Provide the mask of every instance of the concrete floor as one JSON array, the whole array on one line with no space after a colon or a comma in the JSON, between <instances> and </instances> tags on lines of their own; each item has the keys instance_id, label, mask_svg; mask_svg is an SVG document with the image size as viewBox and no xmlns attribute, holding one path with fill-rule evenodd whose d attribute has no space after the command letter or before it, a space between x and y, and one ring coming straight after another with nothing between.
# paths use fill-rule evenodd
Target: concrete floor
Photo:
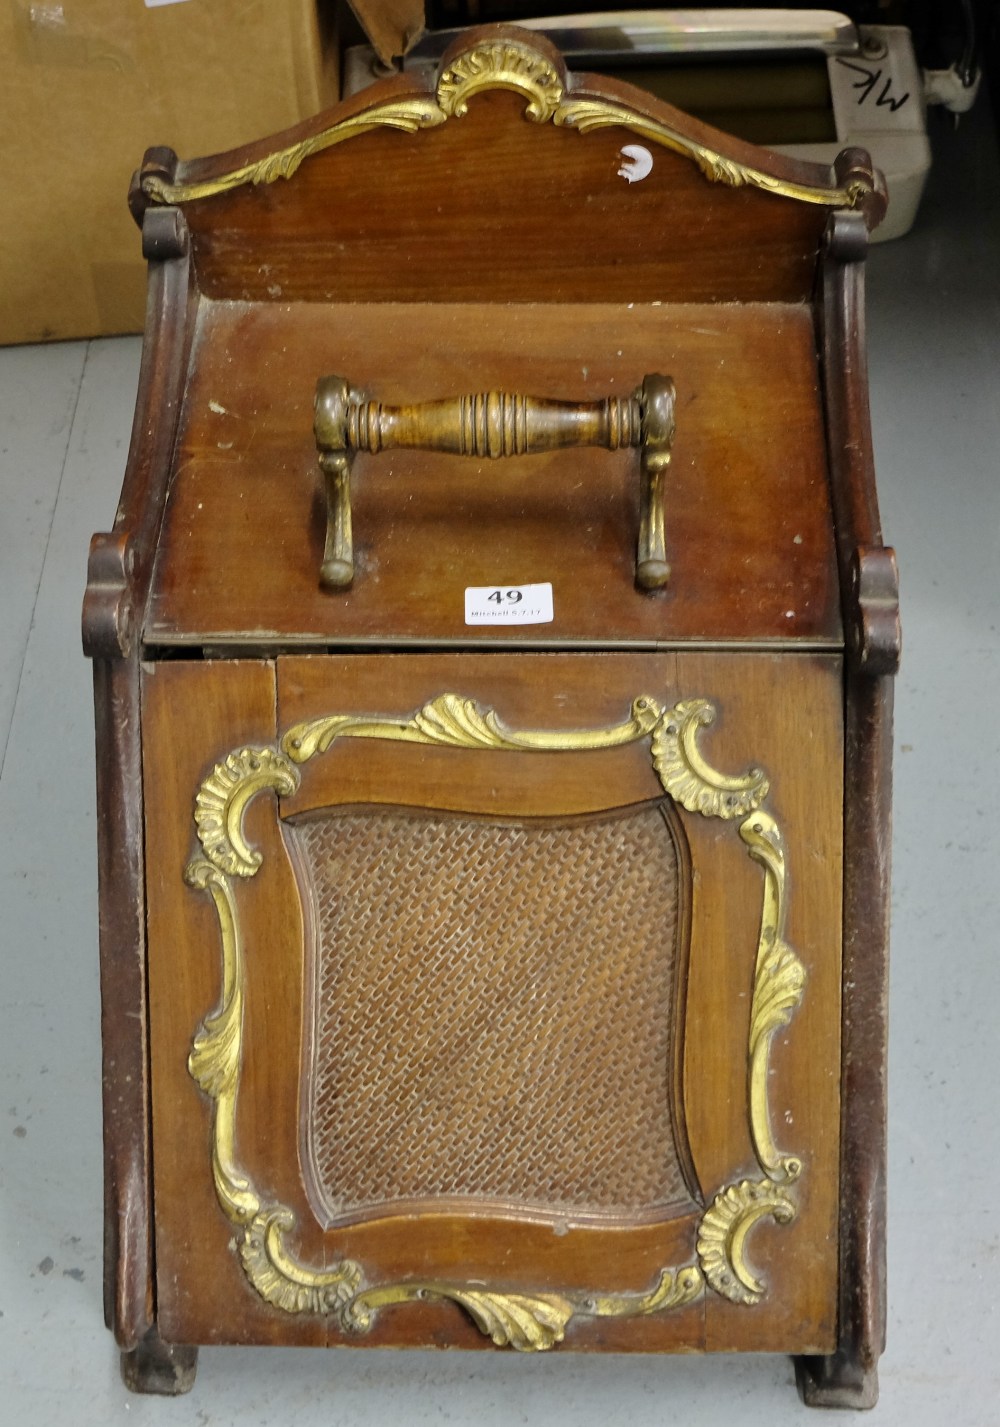
<instances>
[{"instance_id":1,"label":"concrete floor","mask_svg":"<svg viewBox=\"0 0 1000 1427\"><path fill-rule=\"evenodd\" d=\"M195 1393L177 1402L128 1396L101 1308L101 1143L91 694L78 632L88 536L112 520L126 452L139 362L139 340L123 339L0 351L0 751L0 942L3 948L0 1048L0 1381L7 1420L32 1424L317 1424L534 1423L641 1427L668 1422L781 1426L804 1419L786 1359L661 1359L411 1353L203 1350ZM890 1314L878 1421L912 1427L983 1427L1000 1422L1000 1337L995 1306L1000 1282L1000 1168L995 1045L1000 986L1000 832L1000 568L1000 174L989 116L982 107L955 135L942 124L935 135L937 165L914 233L872 253L869 286L873 423L886 536L900 551L906 656L897 691L890 1166Z\"/></svg>"}]
</instances>

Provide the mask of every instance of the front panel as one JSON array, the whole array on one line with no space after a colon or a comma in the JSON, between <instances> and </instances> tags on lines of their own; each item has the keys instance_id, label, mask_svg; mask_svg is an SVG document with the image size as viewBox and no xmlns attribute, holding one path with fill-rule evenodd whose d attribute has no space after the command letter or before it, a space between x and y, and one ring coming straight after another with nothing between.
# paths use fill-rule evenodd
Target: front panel
<instances>
[{"instance_id":1,"label":"front panel","mask_svg":"<svg viewBox=\"0 0 1000 1427\"><path fill-rule=\"evenodd\" d=\"M832 656L706 655L375 655L147 665L143 685L158 1324L167 1341L256 1341L682 1350L832 1351L836 1330L842 757L840 661Z\"/></svg>"}]
</instances>

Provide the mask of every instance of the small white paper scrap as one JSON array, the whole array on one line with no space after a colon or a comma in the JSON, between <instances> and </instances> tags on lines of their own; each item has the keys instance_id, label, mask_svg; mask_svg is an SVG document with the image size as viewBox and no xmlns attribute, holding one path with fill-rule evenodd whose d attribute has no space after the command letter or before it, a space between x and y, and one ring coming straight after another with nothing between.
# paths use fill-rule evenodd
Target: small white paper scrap
<instances>
[{"instance_id":1,"label":"small white paper scrap","mask_svg":"<svg viewBox=\"0 0 1000 1427\"><path fill-rule=\"evenodd\" d=\"M552 583L540 583L516 585L499 584L480 587L465 587L465 625L531 625L552 622L554 617Z\"/></svg>"}]
</instances>

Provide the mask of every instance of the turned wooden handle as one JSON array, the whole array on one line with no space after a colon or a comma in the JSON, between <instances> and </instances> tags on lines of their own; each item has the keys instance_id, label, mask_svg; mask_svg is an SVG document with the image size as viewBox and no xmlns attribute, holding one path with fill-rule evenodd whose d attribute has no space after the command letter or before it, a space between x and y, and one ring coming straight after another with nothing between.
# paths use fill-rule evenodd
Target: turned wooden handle
<instances>
[{"instance_id":1,"label":"turned wooden handle","mask_svg":"<svg viewBox=\"0 0 1000 1427\"><path fill-rule=\"evenodd\" d=\"M492 390L397 407L368 399L352 390L347 378L332 375L319 379L316 392L315 437L327 483L328 527L321 582L331 588L349 588L354 572L349 480L351 461L357 452L377 453L393 449L421 449L492 459L580 446L641 449L640 528L635 580L642 589L657 589L667 582L663 509L663 473L669 462L673 429L674 385L669 378L648 374L633 395L577 403Z\"/></svg>"},{"instance_id":2,"label":"turned wooden handle","mask_svg":"<svg viewBox=\"0 0 1000 1427\"><path fill-rule=\"evenodd\" d=\"M497 391L474 393L416 404L396 406L363 399L350 391L346 380L329 376L318 385L315 433L320 449L375 453L391 449L424 449L490 459L536 453L574 446L598 446L611 450L639 446L642 438L642 405L639 393L583 403L568 402Z\"/></svg>"}]
</instances>

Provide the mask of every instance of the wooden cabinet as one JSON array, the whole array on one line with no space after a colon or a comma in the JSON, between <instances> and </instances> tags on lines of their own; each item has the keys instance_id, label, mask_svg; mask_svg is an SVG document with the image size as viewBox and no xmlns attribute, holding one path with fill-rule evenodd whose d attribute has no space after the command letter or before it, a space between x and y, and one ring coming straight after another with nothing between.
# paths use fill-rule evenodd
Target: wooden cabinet
<instances>
[{"instance_id":1,"label":"wooden cabinet","mask_svg":"<svg viewBox=\"0 0 1000 1427\"><path fill-rule=\"evenodd\" d=\"M197 1343L414 1344L529 1350L767 1350L797 1354L807 1398L858 1405L873 1396L880 1335L888 697L897 650L893 560L880 544L867 432L860 299L865 223L879 213L879 184L855 154L829 175L732 143L624 86L570 77L542 40L484 28L447 57L433 91L397 78L260 148L187 166L152 150L132 190L151 264L150 316L133 446L116 530L94 540L85 624L97 695L108 1195L107 1303L131 1386L170 1392L190 1386ZM551 585L550 619L468 624L466 591ZM355 403L333 435L319 422L326 495L313 438L312 392L334 370ZM657 448L643 377L672 376L676 427ZM627 133L656 153L647 189L637 195L614 166ZM640 589L643 546L663 533L667 585ZM340 587L320 575L334 545L349 569ZM572 425L596 433L594 447L561 449Z\"/></svg>"}]
</instances>

